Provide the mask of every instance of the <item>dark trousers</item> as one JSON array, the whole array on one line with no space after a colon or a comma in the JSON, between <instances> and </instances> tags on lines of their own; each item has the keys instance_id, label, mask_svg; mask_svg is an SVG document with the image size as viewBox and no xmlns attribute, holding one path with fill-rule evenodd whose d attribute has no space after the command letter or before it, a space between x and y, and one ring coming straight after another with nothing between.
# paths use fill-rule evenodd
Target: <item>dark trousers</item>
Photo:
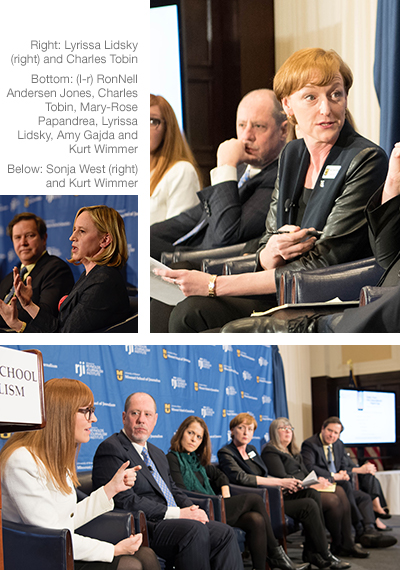
<instances>
[{"instance_id":1,"label":"dark trousers","mask_svg":"<svg viewBox=\"0 0 400 570\"><path fill-rule=\"evenodd\" d=\"M378 479L374 475L370 474L359 474L358 476L360 489L370 495L372 500L379 497L381 506L386 508L387 503L382 490L381 485Z\"/></svg>"},{"instance_id":2,"label":"dark trousers","mask_svg":"<svg viewBox=\"0 0 400 570\"><path fill-rule=\"evenodd\" d=\"M222 523L212 521L206 524L197 521L186 519L172 519L160 521L154 528L150 545L157 555L167 561L167 568L173 567L177 570L227 570L243 570L242 560L235 533L231 527Z\"/></svg>"},{"instance_id":3,"label":"dark trousers","mask_svg":"<svg viewBox=\"0 0 400 570\"><path fill-rule=\"evenodd\" d=\"M214 298L193 296L187 298L176 306L172 312L169 321L169 332L182 333L188 333L203 332L209 329L217 329L234 320L250 316L253 311L264 311L277 305L276 295L272 294L271 295L248 297L218 297Z\"/></svg>"},{"instance_id":4,"label":"dark trousers","mask_svg":"<svg viewBox=\"0 0 400 570\"><path fill-rule=\"evenodd\" d=\"M316 552L323 555L327 553L328 547L320 495L319 492L313 489L304 489L294 493L284 495L284 509L286 514L302 523L305 531L305 542L304 547L305 551Z\"/></svg>"}]
</instances>

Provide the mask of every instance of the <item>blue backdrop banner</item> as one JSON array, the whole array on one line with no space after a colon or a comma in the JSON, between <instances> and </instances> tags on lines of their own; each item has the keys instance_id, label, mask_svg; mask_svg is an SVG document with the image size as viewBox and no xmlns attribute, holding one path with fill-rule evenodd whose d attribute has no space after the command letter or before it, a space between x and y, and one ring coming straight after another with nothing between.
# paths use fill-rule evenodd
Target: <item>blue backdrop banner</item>
<instances>
[{"instance_id":1,"label":"blue backdrop banner","mask_svg":"<svg viewBox=\"0 0 400 570\"><path fill-rule=\"evenodd\" d=\"M116 209L121 215L124 220L129 250L129 257L126 269L128 282L137 288L138 242L138 200L136 195L80 195L76 196L68 195L59 195L17 196L1 195L0 200L0 278L4 278L19 261L15 253L11 240L6 234L7 225L15 215L21 212L32 212L46 221L48 235L47 242L47 250L49 254L58 256L65 261L71 256L71 243L69 239L72 233L74 219L77 212L81 207L103 204ZM82 271L82 267L71 265L76 282Z\"/></svg>"},{"instance_id":2,"label":"blue backdrop banner","mask_svg":"<svg viewBox=\"0 0 400 570\"><path fill-rule=\"evenodd\" d=\"M190 415L201 416L209 427L213 448L213 462L219 449L229 441L229 421L240 412L248 412L256 418L258 426L252 442L260 449L268 438L269 425L275 417L288 414L282 361L277 346L188 346L184 345L168 346L136 345L114 346L36 346L10 347L20 349L36 348L43 353L45 380L55 377L69 377L79 379L89 386L94 394L97 422L93 424L90 442L81 446L78 462L78 470L91 468L93 456L100 442L122 428L122 413L127 396L137 391L150 393L156 399L158 410L158 420L150 441L167 452L172 435L183 420ZM0 405L4 398L0 378ZM4 443L10 434L2 434L0 441Z\"/></svg>"}]
</instances>

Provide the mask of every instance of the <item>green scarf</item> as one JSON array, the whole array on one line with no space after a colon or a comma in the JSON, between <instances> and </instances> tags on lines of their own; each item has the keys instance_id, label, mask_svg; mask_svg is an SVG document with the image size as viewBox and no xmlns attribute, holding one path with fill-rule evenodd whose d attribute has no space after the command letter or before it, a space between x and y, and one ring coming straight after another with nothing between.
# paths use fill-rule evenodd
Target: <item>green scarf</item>
<instances>
[{"instance_id":1,"label":"green scarf","mask_svg":"<svg viewBox=\"0 0 400 570\"><path fill-rule=\"evenodd\" d=\"M193 492L199 492L199 493L215 495L215 494L210 484L208 476L205 469L201 464L195 452L191 452L190 454L173 451L173 453L177 456L184 484L186 489ZM204 481L204 487L199 481L195 474L198 470L202 476Z\"/></svg>"}]
</instances>

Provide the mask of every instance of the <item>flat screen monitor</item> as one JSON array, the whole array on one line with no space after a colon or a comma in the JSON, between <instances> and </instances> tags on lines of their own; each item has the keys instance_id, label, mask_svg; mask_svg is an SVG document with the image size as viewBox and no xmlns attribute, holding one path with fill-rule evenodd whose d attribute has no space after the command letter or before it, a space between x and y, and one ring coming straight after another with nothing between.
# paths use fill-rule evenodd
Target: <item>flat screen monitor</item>
<instances>
[{"instance_id":1,"label":"flat screen monitor","mask_svg":"<svg viewBox=\"0 0 400 570\"><path fill-rule=\"evenodd\" d=\"M395 443L396 439L396 400L394 392L378 391L366 391L350 389L339 389L339 417L345 429L343 431L340 437L345 444L363 445L372 444L376 445L386 443Z\"/></svg>"},{"instance_id":2,"label":"flat screen monitor","mask_svg":"<svg viewBox=\"0 0 400 570\"><path fill-rule=\"evenodd\" d=\"M179 2L171 0L151 0L150 9L151 50L150 65L150 93L157 95L161 95L170 103L174 110L181 130L183 129L183 108L182 79L180 49L179 14Z\"/></svg>"}]
</instances>

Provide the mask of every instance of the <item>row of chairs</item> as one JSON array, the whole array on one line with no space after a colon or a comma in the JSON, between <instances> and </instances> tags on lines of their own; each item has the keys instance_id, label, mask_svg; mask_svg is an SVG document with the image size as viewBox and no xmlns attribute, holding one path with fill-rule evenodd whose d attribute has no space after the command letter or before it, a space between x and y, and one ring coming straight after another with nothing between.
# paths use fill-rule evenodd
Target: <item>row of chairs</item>
<instances>
[{"instance_id":1,"label":"row of chairs","mask_svg":"<svg viewBox=\"0 0 400 570\"><path fill-rule=\"evenodd\" d=\"M327 312L331 313L344 310L348 305L339 306L327 305L323 307L313 308L312 303L325 303L333 299L338 298L342 301L362 306L379 298L388 288L376 287L384 272L383 268L378 265L374 257L365 259L308 271L292 272L288 270L282 273L277 294L277 301L279 305L291 304L292 308L278 314L280 318L293 318L297 316L309 315L315 312ZM181 262L189 262L194 268L211 274L224 275L230 275L254 271L256 263L256 254L242 255L244 244L237 245L207 250L166 252L162 254L161 261L166 265ZM240 321L237 321L237 328L228 332L241 332ZM245 332L251 332L247 324ZM292 307L302 303L302 307ZM307 303L309 307L304 307Z\"/></svg>"},{"instance_id":2,"label":"row of chairs","mask_svg":"<svg viewBox=\"0 0 400 570\"><path fill-rule=\"evenodd\" d=\"M73 557L70 531L66 529L57 530L10 522L3 520L3 538L4 564L5 570L22 570L26 568L28 555L30 570L73 570ZM149 546L146 516L140 511L135 517L129 512L116 509L111 512L103 514L80 528L77 532L83 535L113 543L114 544L136 532L141 532L143 536L143 545ZM284 514L282 493L281 488L248 488L230 484L231 495L250 492L261 494L266 506L276 536L286 551L286 536L299 529L296 523ZM205 495L187 491L188 496L197 504L205 510L210 520L226 522L225 506L223 496ZM77 492L80 501L92 492L92 474L90 470L78 473L80 484ZM244 553L246 549L246 539L245 532L236 527L235 531L241 552ZM160 560L161 567L165 569L165 562Z\"/></svg>"}]
</instances>

